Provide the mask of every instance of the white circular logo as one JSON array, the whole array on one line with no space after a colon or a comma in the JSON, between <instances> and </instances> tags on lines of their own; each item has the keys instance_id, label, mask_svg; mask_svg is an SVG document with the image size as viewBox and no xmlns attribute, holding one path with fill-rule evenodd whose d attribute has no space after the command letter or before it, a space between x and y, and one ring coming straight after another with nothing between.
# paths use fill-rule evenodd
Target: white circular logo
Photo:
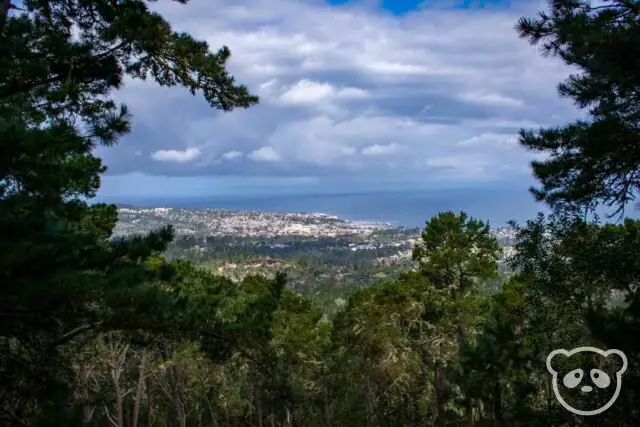
<instances>
[{"instance_id":1,"label":"white circular logo","mask_svg":"<svg viewBox=\"0 0 640 427\"><path fill-rule=\"evenodd\" d=\"M585 416L597 415L605 411L611 407L618 397L621 390L622 382L622 375L627 369L627 360L626 356L622 351L614 349L605 351L594 347L579 347L569 351L564 349L557 349L553 351L547 356L546 363L547 369L552 375L552 386L556 398L565 409L575 414ZM622 363L620 368L615 373L615 379L612 379L607 373L599 369L591 369L587 371L579 368L566 373L561 380L564 387L568 389L575 389L582 383L583 379L588 378L595 388L590 385L582 385L579 390L584 393L589 393L595 390L603 390L608 388L613 380L615 381L615 391L606 404L598 408L591 410L586 410L576 409L567 402L560 392L558 382L559 382L558 373L552 366L554 357L561 355L567 358L575 354L586 352L595 353L605 358L612 356L620 357Z\"/></svg>"}]
</instances>

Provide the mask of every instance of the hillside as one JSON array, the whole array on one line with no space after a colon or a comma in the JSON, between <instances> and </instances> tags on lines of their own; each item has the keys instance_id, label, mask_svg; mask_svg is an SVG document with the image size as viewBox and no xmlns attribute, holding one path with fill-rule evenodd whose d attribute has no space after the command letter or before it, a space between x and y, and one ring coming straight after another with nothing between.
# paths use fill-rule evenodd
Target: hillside
<instances>
[{"instance_id":1,"label":"hillside","mask_svg":"<svg viewBox=\"0 0 640 427\"><path fill-rule=\"evenodd\" d=\"M414 270L417 264L411 260L413 247L420 237L420 228L398 228L382 222L348 221L322 213L290 213L233 211L216 209L147 208L121 207L114 236L119 237L140 234L168 224L175 228L177 236L164 254L169 259L183 259L236 281L255 274L273 278L279 270L287 274L289 288L302 295L312 296L328 313L336 310L335 301L346 297L354 291L370 284L396 280L401 273ZM502 283L508 272L505 262L507 256L513 254L513 230L499 228L491 231L503 247L504 255L500 264L503 277L488 284L492 288Z\"/></svg>"}]
</instances>

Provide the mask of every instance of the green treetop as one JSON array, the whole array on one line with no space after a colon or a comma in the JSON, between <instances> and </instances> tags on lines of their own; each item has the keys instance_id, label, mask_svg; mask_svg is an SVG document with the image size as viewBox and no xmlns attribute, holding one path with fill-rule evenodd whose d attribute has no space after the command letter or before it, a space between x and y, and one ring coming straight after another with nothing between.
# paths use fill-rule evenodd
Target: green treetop
<instances>
[{"instance_id":1,"label":"green treetop","mask_svg":"<svg viewBox=\"0 0 640 427\"><path fill-rule=\"evenodd\" d=\"M589 118L562 127L542 129L538 131L521 131L521 144L527 148L549 154L549 159L532 163L534 173L541 183L541 187L532 190L538 199L554 205L566 203L590 206L601 201L620 212L624 205L636 197L640 186L640 99L637 94L640 80L640 3L632 0L608 0L597 6L586 0L555 0L550 3L550 11L541 13L536 19L521 18L518 27L520 36L535 44L540 44L544 54L559 56L565 63L578 69L578 73L572 75L557 87L561 96L572 98L579 108L588 109Z\"/></svg>"}]
</instances>

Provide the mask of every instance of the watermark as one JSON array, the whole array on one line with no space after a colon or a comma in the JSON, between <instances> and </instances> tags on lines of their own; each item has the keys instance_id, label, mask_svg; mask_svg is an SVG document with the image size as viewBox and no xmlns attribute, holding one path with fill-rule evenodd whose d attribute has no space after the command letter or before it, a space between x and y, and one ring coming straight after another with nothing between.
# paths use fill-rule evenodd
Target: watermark
<instances>
[{"instance_id":1,"label":"watermark","mask_svg":"<svg viewBox=\"0 0 640 427\"><path fill-rule=\"evenodd\" d=\"M622 375L626 370L628 365L626 356L622 351L614 349L605 351L594 347L579 347L571 350L559 349L554 350L547 356L546 363L547 369L552 375L552 385L555 396L562 406L569 411L575 414L585 416L597 415L607 410L614 404L620 393L622 384ZM553 368L553 359L562 356L568 358L576 354L587 352L594 353L604 358L612 356L617 357L620 367L615 373L615 390L612 395L606 403L598 408L587 410L575 408L568 403L560 390L558 382L558 371ZM599 369L591 369L589 372L590 381L595 387L589 384L585 384L580 387L581 393L590 393L596 391L610 391L612 379L608 374ZM562 384L568 389L574 389L580 385L585 375L585 370L581 369L575 369L565 374L562 380Z\"/></svg>"}]
</instances>

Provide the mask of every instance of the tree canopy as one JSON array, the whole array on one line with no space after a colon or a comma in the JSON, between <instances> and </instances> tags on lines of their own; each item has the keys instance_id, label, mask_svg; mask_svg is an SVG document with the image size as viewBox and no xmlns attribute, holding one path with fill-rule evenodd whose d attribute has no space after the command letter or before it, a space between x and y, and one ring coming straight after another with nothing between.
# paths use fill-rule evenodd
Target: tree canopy
<instances>
[{"instance_id":1,"label":"tree canopy","mask_svg":"<svg viewBox=\"0 0 640 427\"><path fill-rule=\"evenodd\" d=\"M537 198L553 204L568 202L590 207L595 203L604 203L619 213L625 205L636 198L640 189L640 100L637 95L640 83L640 6L634 0L608 0L598 5L588 0L559 0L549 2L550 10L542 12L537 18L522 18L517 25L519 35L534 45L539 45L543 54L559 57L567 64L577 68L577 72L557 87L561 96L573 99L578 107L588 112L588 117L562 127L522 131L520 141L525 148L548 154L548 159L531 163L535 174L542 186L532 189Z\"/></svg>"},{"instance_id":2,"label":"tree canopy","mask_svg":"<svg viewBox=\"0 0 640 427\"><path fill-rule=\"evenodd\" d=\"M161 16L149 10L145 1L56 1L26 0L18 5L6 0L0 9L0 213L0 275L3 289L0 298L0 331L2 418L21 424L60 391L51 385L68 383L64 364L58 363L59 349L87 332L118 329L159 328L177 320L170 317L180 301L161 284L175 275L170 266L151 262L173 237L170 226L146 236L125 241L109 239L118 216L115 206L86 203L100 186L100 174L107 170L93 152L98 145L110 145L130 130L126 106L117 106L108 96L123 85L125 77L155 80L159 85L184 87L193 93L201 93L212 107L225 111L252 106L259 100L224 70L230 53L227 47L211 53L206 43L174 31Z\"/></svg>"}]
</instances>

